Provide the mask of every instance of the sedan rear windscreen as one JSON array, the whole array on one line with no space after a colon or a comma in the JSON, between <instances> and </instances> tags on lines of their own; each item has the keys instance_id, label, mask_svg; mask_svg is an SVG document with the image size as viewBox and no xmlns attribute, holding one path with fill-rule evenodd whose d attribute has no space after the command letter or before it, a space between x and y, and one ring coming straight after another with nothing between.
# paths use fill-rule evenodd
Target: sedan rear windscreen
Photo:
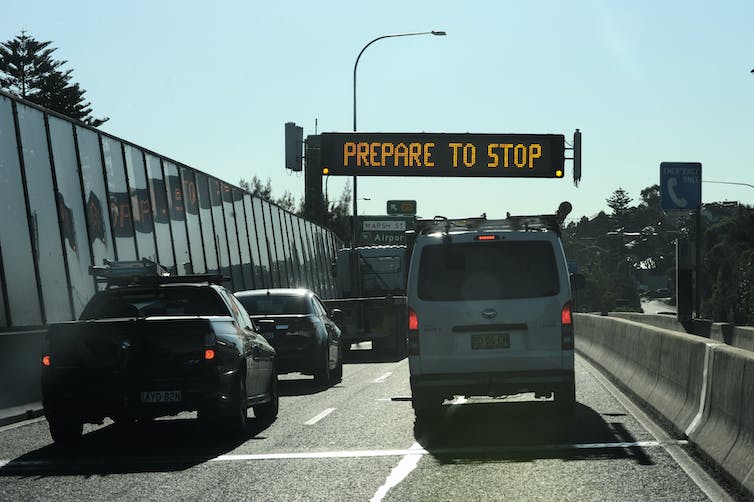
<instances>
[{"instance_id":1,"label":"sedan rear windscreen","mask_svg":"<svg viewBox=\"0 0 754 502\"><path fill-rule=\"evenodd\" d=\"M299 314L309 314L311 311L307 297L300 295L260 295L248 296L238 295L238 299L250 315L276 315Z\"/></svg>"},{"instance_id":2,"label":"sedan rear windscreen","mask_svg":"<svg viewBox=\"0 0 754 502\"><path fill-rule=\"evenodd\" d=\"M553 246L548 241L524 241L508 242L499 240L468 243L431 245L423 248L420 260L418 287L418 295L421 300L432 301L487 300L544 297L556 295L559 291L559 281Z\"/></svg>"}]
</instances>

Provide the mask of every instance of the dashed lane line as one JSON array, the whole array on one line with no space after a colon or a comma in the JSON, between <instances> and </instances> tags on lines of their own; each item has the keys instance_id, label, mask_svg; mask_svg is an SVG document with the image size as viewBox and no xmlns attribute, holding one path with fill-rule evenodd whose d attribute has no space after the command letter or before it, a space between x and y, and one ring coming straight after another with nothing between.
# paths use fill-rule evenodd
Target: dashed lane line
<instances>
[{"instance_id":1,"label":"dashed lane line","mask_svg":"<svg viewBox=\"0 0 754 502\"><path fill-rule=\"evenodd\" d=\"M335 411L335 408L327 408L321 413L309 420L305 422L305 425L313 425L315 424L326 417L334 411Z\"/></svg>"},{"instance_id":2,"label":"dashed lane line","mask_svg":"<svg viewBox=\"0 0 754 502\"><path fill-rule=\"evenodd\" d=\"M383 383L386 379L392 375L392 372L388 372L384 374L372 381L372 383Z\"/></svg>"}]
</instances>

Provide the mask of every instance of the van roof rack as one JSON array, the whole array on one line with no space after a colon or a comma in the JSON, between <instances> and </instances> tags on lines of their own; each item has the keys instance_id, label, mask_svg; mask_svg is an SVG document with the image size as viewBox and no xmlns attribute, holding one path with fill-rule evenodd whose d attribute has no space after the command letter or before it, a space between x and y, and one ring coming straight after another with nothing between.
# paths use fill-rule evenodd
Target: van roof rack
<instances>
[{"instance_id":1,"label":"van roof rack","mask_svg":"<svg viewBox=\"0 0 754 502\"><path fill-rule=\"evenodd\" d=\"M416 235L425 234L438 231L447 234L454 230L492 231L497 230L520 231L554 231L560 237L565 218L571 211L572 207L570 203L563 201L555 214L529 215L514 216L507 212L506 219L487 219L486 212L478 217L452 219L441 216L436 216L432 219L421 219L416 221Z\"/></svg>"},{"instance_id":2,"label":"van roof rack","mask_svg":"<svg viewBox=\"0 0 754 502\"><path fill-rule=\"evenodd\" d=\"M166 268L151 260L144 258L138 261L118 261L103 259L103 266L89 266L89 273L99 283L106 283L106 288L117 286L155 285L177 283L205 283L221 285L224 279L222 275L214 274L171 275Z\"/></svg>"}]
</instances>

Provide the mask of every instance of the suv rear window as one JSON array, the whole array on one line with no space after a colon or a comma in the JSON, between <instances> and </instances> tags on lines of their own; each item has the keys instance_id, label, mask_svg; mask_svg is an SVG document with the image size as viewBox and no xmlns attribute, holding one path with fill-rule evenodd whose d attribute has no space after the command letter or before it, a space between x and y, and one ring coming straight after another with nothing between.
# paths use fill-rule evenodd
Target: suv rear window
<instances>
[{"instance_id":1,"label":"suv rear window","mask_svg":"<svg viewBox=\"0 0 754 502\"><path fill-rule=\"evenodd\" d=\"M149 289L121 288L111 289L97 293L88 304L80 316L81 320L129 317L201 315L217 315L226 316L230 315L229 310L218 294L213 289L192 287L171 287Z\"/></svg>"},{"instance_id":2,"label":"suv rear window","mask_svg":"<svg viewBox=\"0 0 754 502\"><path fill-rule=\"evenodd\" d=\"M559 277L553 247L549 241L491 241L482 242L431 245L424 247L421 252L417 294L421 300L432 301L486 300L543 297L559 294Z\"/></svg>"}]
</instances>

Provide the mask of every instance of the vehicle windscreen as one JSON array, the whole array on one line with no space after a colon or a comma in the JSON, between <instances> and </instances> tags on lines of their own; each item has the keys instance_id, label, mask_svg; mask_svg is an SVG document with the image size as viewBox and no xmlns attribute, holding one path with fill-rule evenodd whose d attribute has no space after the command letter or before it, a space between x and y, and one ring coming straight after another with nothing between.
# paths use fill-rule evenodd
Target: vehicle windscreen
<instances>
[{"instance_id":1,"label":"vehicle windscreen","mask_svg":"<svg viewBox=\"0 0 754 502\"><path fill-rule=\"evenodd\" d=\"M487 241L468 243L431 245L423 248L420 263L417 293L421 300L431 301L488 300L543 297L552 296L559 292L558 272L552 245L546 241Z\"/></svg>"},{"instance_id":2,"label":"vehicle windscreen","mask_svg":"<svg viewBox=\"0 0 754 502\"><path fill-rule=\"evenodd\" d=\"M250 315L274 315L297 314L310 314L309 302L305 296L297 295L259 295L257 296L244 296L238 297L238 299Z\"/></svg>"},{"instance_id":3,"label":"vehicle windscreen","mask_svg":"<svg viewBox=\"0 0 754 502\"><path fill-rule=\"evenodd\" d=\"M172 287L164 288L130 290L126 288L110 290L98 293L82 312L80 320L131 317L166 316L195 316L230 315L228 308L220 297L214 290L206 288L187 288Z\"/></svg>"}]
</instances>

